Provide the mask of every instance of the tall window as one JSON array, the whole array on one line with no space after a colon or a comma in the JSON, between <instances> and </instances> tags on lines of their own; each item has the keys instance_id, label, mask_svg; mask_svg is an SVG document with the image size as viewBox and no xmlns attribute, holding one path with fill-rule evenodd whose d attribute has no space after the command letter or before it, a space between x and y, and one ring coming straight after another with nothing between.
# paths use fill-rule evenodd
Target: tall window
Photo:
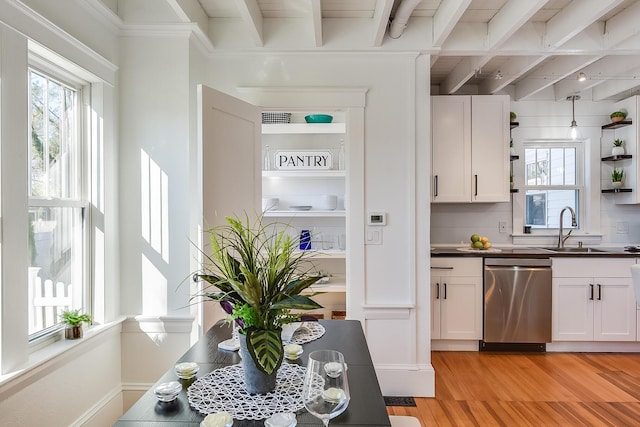
<instances>
[{"instance_id":1,"label":"tall window","mask_svg":"<svg viewBox=\"0 0 640 427\"><path fill-rule=\"evenodd\" d=\"M33 339L56 329L60 320L59 315L64 309L80 309L88 312L87 247L85 218L88 204L83 183L84 163L81 126L80 90L32 68L29 72L30 94L30 135L29 206L29 305L29 336Z\"/></svg>"},{"instance_id":2,"label":"tall window","mask_svg":"<svg viewBox=\"0 0 640 427\"><path fill-rule=\"evenodd\" d=\"M578 220L578 229L580 227L581 201L584 187L583 168L583 151L582 142L550 141L542 142L526 142L524 147L525 157L525 224L537 229L559 229L559 214L563 207L570 206L575 210ZM563 227L571 228L571 218L567 215L563 220Z\"/></svg>"}]
</instances>

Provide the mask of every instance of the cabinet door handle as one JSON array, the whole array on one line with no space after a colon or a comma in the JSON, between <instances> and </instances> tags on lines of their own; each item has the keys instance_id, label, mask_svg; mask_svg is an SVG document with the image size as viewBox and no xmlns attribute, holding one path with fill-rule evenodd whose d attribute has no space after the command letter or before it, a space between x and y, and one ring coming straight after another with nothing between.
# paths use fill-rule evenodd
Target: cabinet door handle
<instances>
[{"instance_id":1,"label":"cabinet door handle","mask_svg":"<svg viewBox=\"0 0 640 427\"><path fill-rule=\"evenodd\" d=\"M596 299L600 300L602 299L601 296L602 292L602 288L600 284L597 284L598 288L598 298Z\"/></svg>"},{"instance_id":2,"label":"cabinet door handle","mask_svg":"<svg viewBox=\"0 0 640 427\"><path fill-rule=\"evenodd\" d=\"M438 177L436 174L434 177L434 197L437 197L438 195Z\"/></svg>"},{"instance_id":3,"label":"cabinet door handle","mask_svg":"<svg viewBox=\"0 0 640 427\"><path fill-rule=\"evenodd\" d=\"M440 267L438 266L431 266L430 269L435 270L452 270L455 268L451 266L445 266Z\"/></svg>"},{"instance_id":4,"label":"cabinet door handle","mask_svg":"<svg viewBox=\"0 0 640 427\"><path fill-rule=\"evenodd\" d=\"M439 299L440 297L440 284L438 283L436 283L436 299Z\"/></svg>"},{"instance_id":5,"label":"cabinet door handle","mask_svg":"<svg viewBox=\"0 0 640 427\"><path fill-rule=\"evenodd\" d=\"M448 284L444 283L444 299L447 299L447 285Z\"/></svg>"},{"instance_id":6,"label":"cabinet door handle","mask_svg":"<svg viewBox=\"0 0 640 427\"><path fill-rule=\"evenodd\" d=\"M590 290L590 295L589 300L594 300L594 286L593 284L589 284Z\"/></svg>"},{"instance_id":7,"label":"cabinet door handle","mask_svg":"<svg viewBox=\"0 0 640 427\"><path fill-rule=\"evenodd\" d=\"M475 183L475 195L477 198L478 194L478 175L476 174L474 175Z\"/></svg>"}]
</instances>

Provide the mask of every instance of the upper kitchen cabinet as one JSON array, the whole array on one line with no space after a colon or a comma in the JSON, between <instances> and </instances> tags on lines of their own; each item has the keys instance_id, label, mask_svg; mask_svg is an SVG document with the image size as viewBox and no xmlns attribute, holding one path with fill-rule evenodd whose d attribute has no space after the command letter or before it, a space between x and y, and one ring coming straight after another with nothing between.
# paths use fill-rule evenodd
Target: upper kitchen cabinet
<instances>
[{"instance_id":1,"label":"upper kitchen cabinet","mask_svg":"<svg viewBox=\"0 0 640 427\"><path fill-rule=\"evenodd\" d=\"M432 203L505 202L510 201L509 172L509 126L510 98L505 95L489 95L485 96L432 96Z\"/></svg>"},{"instance_id":2,"label":"upper kitchen cabinet","mask_svg":"<svg viewBox=\"0 0 640 427\"><path fill-rule=\"evenodd\" d=\"M640 204L639 182L640 178L640 166L638 159L640 140L640 129L638 125L638 113L640 109L640 96L633 96L614 104L612 111L627 111L627 116L625 121L617 123L608 123L602 126L601 141L602 164L601 169L602 192L607 193L605 197L611 197L615 204ZM621 188L613 188L611 174L613 167L624 172ZM613 142L616 138L623 141L624 155L612 156Z\"/></svg>"}]
</instances>

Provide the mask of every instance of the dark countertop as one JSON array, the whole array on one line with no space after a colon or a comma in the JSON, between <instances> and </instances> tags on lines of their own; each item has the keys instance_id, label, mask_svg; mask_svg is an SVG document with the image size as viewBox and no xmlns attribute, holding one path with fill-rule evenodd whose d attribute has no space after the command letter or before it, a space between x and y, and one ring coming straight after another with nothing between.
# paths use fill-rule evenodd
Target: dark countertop
<instances>
[{"instance_id":1,"label":"dark countertop","mask_svg":"<svg viewBox=\"0 0 640 427\"><path fill-rule=\"evenodd\" d=\"M519 247L497 248L501 251L488 250L466 251L457 250L460 246L440 247L431 249L431 257L472 257L495 258L539 258L562 257L582 257L586 258L593 257L610 257L614 258L623 257L640 257L640 252L630 252L626 251L621 247L612 248L602 247L597 247L598 252L552 252L543 248L529 247Z\"/></svg>"}]
</instances>

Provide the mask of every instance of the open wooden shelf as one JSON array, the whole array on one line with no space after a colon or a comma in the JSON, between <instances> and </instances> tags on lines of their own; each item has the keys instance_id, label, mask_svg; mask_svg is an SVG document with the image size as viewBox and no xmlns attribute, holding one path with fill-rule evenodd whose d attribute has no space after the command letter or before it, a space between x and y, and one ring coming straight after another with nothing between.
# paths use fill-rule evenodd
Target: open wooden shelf
<instances>
[{"instance_id":1,"label":"open wooden shelf","mask_svg":"<svg viewBox=\"0 0 640 427\"><path fill-rule=\"evenodd\" d=\"M612 156L602 157L601 160L604 161L617 161L625 159L631 159L633 155L629 155L625 154L626 155Z\"/></svg>"},{"instance_id":2,"label":"open wooden shelf","mask_svg":"<svg viewBox=\"0 0 640 427\"><path fill-rule=\"evenodd\" d=\"M620 188L618 189L604 189L603 188L602 193L621 193L625 192L625 193L629 192L633 192L631 188Z\"/></svg>"},{"instance_id":3,"label":"open wooden shelf","mask_svg":"<svg viewBox=\"0 0 640 427\"><path fill-rule=\"evenodd\" d=\"M633 124L631 120L624 120L622 121L609 123L604 125L602 125L602 130L611 130L616 129Z\"/></svg>"}]
</instances>

